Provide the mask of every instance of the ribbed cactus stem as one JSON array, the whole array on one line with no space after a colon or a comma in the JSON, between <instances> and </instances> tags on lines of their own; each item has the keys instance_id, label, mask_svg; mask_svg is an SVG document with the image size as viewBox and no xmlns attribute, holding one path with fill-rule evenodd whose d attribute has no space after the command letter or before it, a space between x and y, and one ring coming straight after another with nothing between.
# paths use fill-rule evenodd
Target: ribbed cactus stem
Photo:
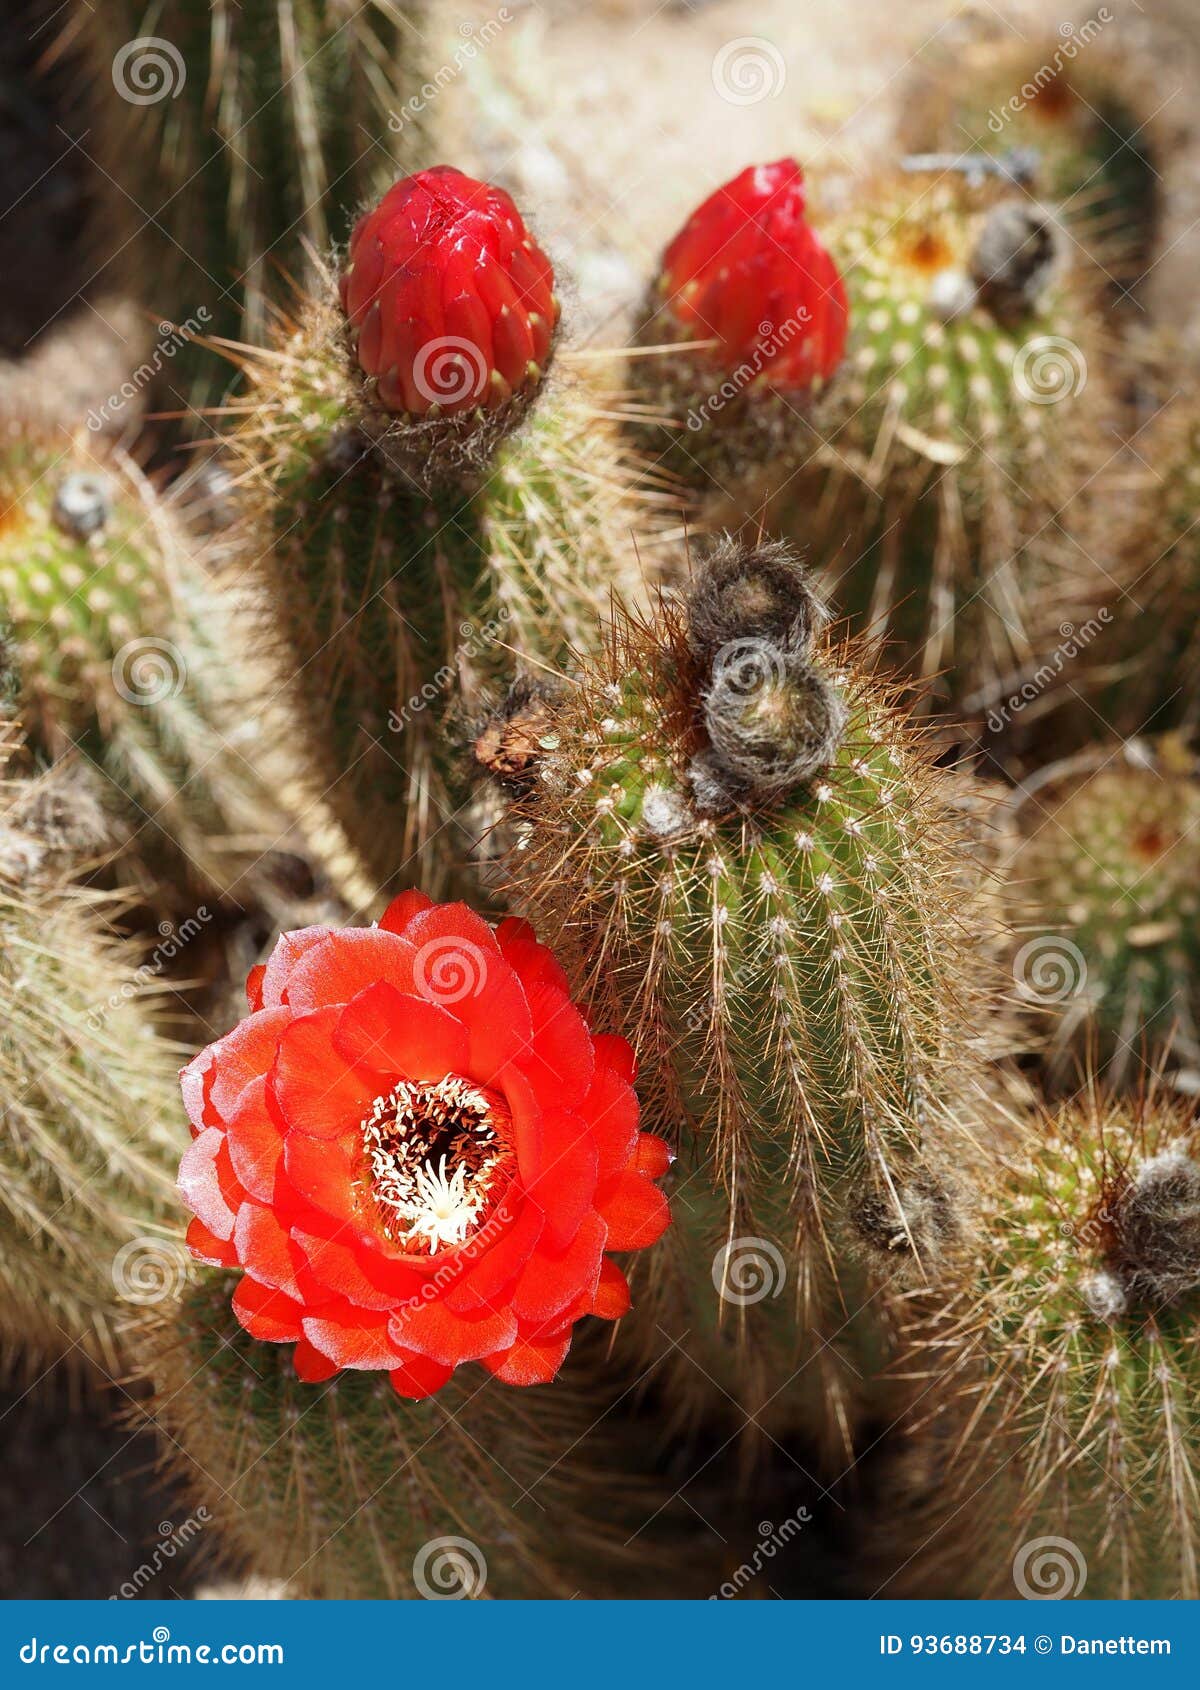
<instances>
[{"instance_id":1,"label":"ribbed cactus stem","mask_svg":"<svg viewBox=\"0 0 1200 1690\"><path fill-rule=\"evenodd\" d=\"M558 671L596 636L597 619L613 591L638 597L642 573L623 526L632 519L634 471L602 416L603 399L564 378L481 472L420 488L369 436L338 315L330 304L316 309L277 356L259 362L255 412L233 444L247 465L250 517L239 551L258 575L265 639L274 646L279 670L308 725L304 750L327 802L382 884L399 875L436 883L437 869L422 849L443 827L471 827L461 812L469 793L469 752L483 709L496 702L514 666L532 677Z\"/></svg>"},{"instance_id":2,"label":"ribbed cactus stem","mask_svg":"<svg viewBox=\"0 0 1200 1690\"><path fill-rule=\"evenodd\" d=\"M57 816L56 792L46 783L16 783L3 789L5 820L0 823L0 1120L0 1345L38 1369L60 1359L91 1355L113 1368L118 1349L117 1330L136 1305L183 1278L188 1258L173 1223L178 1053L155 1034L147 1013L149 990L133 963L105 936L101 901L62 882L61 875L81 841L83 814L68 785L61 794L68 815Z\"/></svg>"},{"instance_id":3,"label":"ribbed cactus stem","mask_svg":"<svg viewBox=\"0 0 1200 1690\"><path fill-rule=\"evenodd\" d=\"M1009 892L1015 928L1014 980L1048 1043L1052 1075L1073 1085L1085 1059L1107 1067L1110 1083L1140 1085L1145 1063L1193 1064L1200 1056L1200 936L1197 932L1200 802L1194 759L1181 742L1168 738L1156 745L1136 741L1127 758L1115 747L1079 770L1065 764L1060 777L1041 781L1021 812L1027 833L1012 863Z\"/></svg>"},{"instance_id":4,"label":"ribbed cactus stem","mask_svg":"<svg viewBox=\"0 0 1200 1690\"><path fill-rule=\"evenodd\" d=\"M46 760L72 753L87 762L125 843L127 879L137 879L151 901L191 904L207 893L247 903L268 890L271 848L283 840L291 822L268 761L269 715L258 698L252 660L237 666L236 605L222 598L194 557L173 511L125 452L79 437L65 445L33 427L7 436L0 447L0 608L11 631L19 680L18 704L32 751Z\"/></svg>"},{"instance_id":5,"label":"ribbed cactus stem","mask_svg":"<svg viewBox=\"0 0 1200 1690\"><path fill-rule=\"evenodd\" d=\"M1190 1108L1160 1095L1126 1103L1093 1092L1034 1119L1002 1182L985 1190L979 1239L958 1275L942 1281L937 1302L918 1299L907 1364L921 1384L916 1447L932 1437L938 1477L928 1485L929 1519L918 1528L931 1543L931 1554L887 1594L902 1594L909 1583L941 1595L1084 1595L1097 1598L1196 1597L1200 1587L1200 1512L1193 1477L1199 1431L1196 1411L1200 1344L1200 1162Z\"/></svg>"},{"instance_id":6,"label":"ribbed cactus stem","mask_svg":"<svg viewBox=\"0 0 1200 1690\"><path fill-rule=\"evenodd\" d=\"M312 256L345 239L361 202L388 184L401 158L415 162L423 143L421 120L410 99L419 87L430 27L420 0L177 0L164 12L139 0L121 0L88 24L96 39L97 72L111 87L98 139L107 169L153 220L141 236L142 272L155 283L145 294L155 313L181 324L200 322L200 334L256 344L266 332L272 304L307 275ZM213 348L189 342L164 367L165 385L190 435L208 435L201 413L229 386L230 368Z\"/></svg>"},{"instance_id":7,"label":"ribbed cactus stem","mask_svg":"<svg viewBox=\"0 0 1200 1690\"><path fill-rule=\"evenodd\" d=\"M245 1560L258 1575L283 1580L288 1595L348 1599L386 1599L445 1596L539 1598L618 1593L637 1565L623 1545L655 1510L635 1476L639 1459L605 1416L603 1372L580 1356L554 1385L529 1392L503 1387L480 1372L420 1403L401 1400L380 1374L345 1372L318 1386L297 1379L288 1350L251 1340L232 1317L227 1276L210 1274L162 1312L141 1338L141 1371L153 1388L146 1410L167 1436L167 1459L212 1506L214 1482L222 1498L213 1523L225 1554Z\"/></svg>"},{"instance_id":8,"label":"ribbed cactus stem","mask_svg":"<svg viewBox=\"0 0 1200 1690\"><path fill-rule=\"evenodd\" d=\"M535 779L516 809L521 824L512 866L517 892L540 926L574 949L592 996L636 1044L648 1117L677 1147L675 1227L656 1255L644 1338L702 1333L699 1368L676 1352L672 1361L688 1394L707 1392L706 1368L733 1397L786 1423L791 1403L784 1387L804 1361L829 1344L800 1390L826 1370L841 1377L817 1421L836 1442L852 1420L852 1377L838 1357L872 1276L938 1254L951 1228L909 1226L905 1193L911 1181L940 1180L934 1165L944 1153L942 1112L964 1052L961 944L950 886L956 836L937 777L878 689L817 634L825 618L798 566L779 548L728 549L700 569L688 610L668 607L659 626L619 628L609 649L559 703ZM769 1283L757 1296L741 1296L739 1255L759 1259ZM873 1308L863 1343L878 1347Z\"/></svg>"}]
</instances>

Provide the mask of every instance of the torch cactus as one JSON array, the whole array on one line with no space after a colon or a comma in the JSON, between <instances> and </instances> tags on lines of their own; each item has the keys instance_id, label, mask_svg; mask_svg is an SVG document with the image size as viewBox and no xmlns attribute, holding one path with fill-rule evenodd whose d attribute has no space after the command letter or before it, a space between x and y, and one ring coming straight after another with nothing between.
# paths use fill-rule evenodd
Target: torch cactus
<instances>
[{"instance_id":1,"label":"torch cactus","mask_svg":"<svg viewBox=\"0 0 1200 1690\"><path fill-rule=\"evenodd\" d=\"M638 359L634 371L664 412L682 417L670 461L684 452L709 522L763 520L799 543L822 570L836 606L932 687L930 697L974 709L1056 644L1065 609L1092 609L1102 577L1064 514L1087 487L1108 413L1109 389L1095 347L1094 293L1070 273L1064 238L1050 210L950 179L923 186L885 182L823 227L823 246L808 227L795 166L746 173L700 208L664 259L665 316L704 300L704 317L720 327L702 378L684 357ZM786 341L763 330L778 317L797 326Z\"/></svg>"},{"instance_id":2,"label":"torch cactus","mask_svg":"<svg viewBox=\"0 0 1200 1690\"><path fill-rule=\"evenodd\" d=\"M940 1287L937 1302L915 1297L903 1364L921 1383L913 1440L928 1456L927 1517L906 1536L903 1557L909 1557L913 1535L926 1538L929 1552L884 1588L887 1595L936 1588L939 1595L1150 1597L1197 1598L1200 1518L1192 1467L1197 1435L1197 1360L1200 1337L1200 1160L1191 1109L1159 1095L1125 1103L1092 1091L1032 1121L1026 1140L1011 1158L1003 1184L985 1191L973 1258Z\"/></svg>"},{"instance_id":3,"label":"torch cactus","mask_svg":"<svg viewBox=\"0 0 1200 1690\"><path fill-rule=\"evenodd\" d=\"M192 905L206 893L247 903L270 896L271 849L284 839L293 823L264 759L268 712L256 703L253 673L237 666L232 610L191 555L177 516L126 453L77 437L67 442L30 427L9 431L0 450L0 603L11 630L19 680L18 707L32 751L47 760L69 753L86 761L121 831L127 879L136 880L151 904Z\"/></svg>"},{"instance_id":4,"label":"torch cactus","mask_svg":"<svg viewBox=\"0 0 1200 1690\"><path fill-rule=\"evenodd\" d=\"M890 1278L904 1261L919 1275L937 1258L956 1226L944 1105L960 1083L968 1040L962 1016L974 988L948 892L958 845L947 791L881 690L823 638L824 610L794 558L775 544L749 550L727 541L699 570L682 607L668 608L658 626L620 622L607 651L555 704L520 783L512 872L516 901L576 955L593 1004L635 1036L648 1119L677 1149L675 1228L650 1262L642 1338L692 1334L667 1360L677 1376L673 1400L733 1399L769 1426L785 1426L815 1384L819 1401L808 1422L844 1452L856 1421L859 1391L851 1357L881 1349L875 1306L860 1315L863 1284ZM785 1384L812 1357L791 1394Z\"/></svg>"},{"instance_id":5,"label":"torch cactus","mask_svg":"<svg viewBox=\"0 0 1200 1690\"><path fill-rule=\"evenodd\" d=\"M82 847L80 797L56 777L49 783L14 782L2 790L5 815L0 824L0 984L5 1004L0 1034L0 1349L38 1371L59 1360L91 1356L112 1371L119 1351L117 1331L135 1307L177 1288L187 1270L187 1255L173 1223L177 1052L155 1034L148 1015L149 988L103 928L103 908L95 897L62 883L73 852ZM68 815L56 816L60 797Z\"/></svg>"},{"instance_id":6,"label":"torch cactus","mask_svg":"<svg viewBox=\"0 0 1200 1690\"><path fill-rule=\"evenodd\" d=\"M1151 269L1161 230L1163 168L1171 143L1164 129L1173 121L1162 100L1159 79L1125 33L1115 41L1103 32L1104 19L1093 18L1076 29L1064 24L1055 38L1014 32L997 18L991 29L979 14L970 24L972 39L937 40L916 58L898 140L908 153L942 153L984 174L995 163L1059 205L1081 249L1121 296Z\"/></svg>"},{"instance_id":7,"label":"torch cactus","mask_svg":"<svg viewBox=\"0 0 1200 1690\"><path fill-rule=\"evenodd\" d=\"M423 848L443 827L463 838L470 742L481 708L495 702L514 660L536 674L562 666L573 647L594 639L598 615L614 590L636 598L642 585L638 560L625 538L635 473L594 395L566 380L524 419L543 385L558 311L548 266L508 196L447 169L400 181L357 228L341 289L348 319L328 288L279 351L256 360L254 406L230 444L248 476L247 517L239 549L264 589L264 629L295 699L324 701L306 736L310 766L334 813L381 883L418 874L437 887L442 870Z\"/></svg>"},{"instance_id":8,"label":"torch cactus","mask_svg":"<svg viewBox=\"0 0 1200 1690\"><path fill-rule=\"evenodd\" d=\"M1191 754L1177 741L1165 740L1154 750L1138 742L1130 755L1115 747L1094 766L1073 771L1069 762L1059 776L1039 783L1022 809L1026 834L1014 856L1010 881L1018 948L1013 965L1018 991L1034 1011L1049 1045L1050 1067L1059 1080L1071 1080L1089 1060L1107 1066L1112 1083L1137 1082L1145 1069L1166 1057L1191 1067L1200 1059L1200 895L1197 891L1200 791Z\"/></svg>"},{"instance_id":9,"label":"torch cactus","mask_svg":"<svg viewBox=\"0 0 1200 1690\"><path fill-rule=\"evenodd\" d=\"M381 189L402 157L416 162L423 143L419 116L409 103L430 29L420 0L365 0L176 0L167 13L143 0L120 0L89 24L104 62L96 76L109 91L97 130L106 168L152 219L142 237L143 273L155 277L154 311L167 294L185 303L178 320L204 335L257 344L290 277L302 281L316 252L346 238L353 215L366 196ZM207 435L203 414L228 384L229 366L212 347L194 341L172 351L165 382L176 409L188 417L188 434Z\"/></svg>"}]
</instances>

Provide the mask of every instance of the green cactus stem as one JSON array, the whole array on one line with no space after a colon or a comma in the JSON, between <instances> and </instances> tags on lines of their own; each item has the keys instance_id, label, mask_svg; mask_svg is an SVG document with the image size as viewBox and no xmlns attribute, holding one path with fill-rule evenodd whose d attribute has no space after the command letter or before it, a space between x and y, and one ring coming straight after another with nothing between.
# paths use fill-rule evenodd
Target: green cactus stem
<instances>
[{"instance_id":1,"label":"green cactus stem","mask_svg":"<svg viewBox=\"0 0 1200 1690\"><path fill-rule=\"evenodd\" d=\"M749 551L726 542L700 571L684 608L668 606L656 627L620 620L609 647L551 710L552 733L517 806L517 844L510 860L515 898L552 942L575 954L585 991L636 1044L647 1122L677 1147L672 1230L657 1250L631 1319L650 1349L670 1341L678 1404L734 1406L781 1430L811 1393L820 1404L811 1420L844 1457L858 1417L859 1380L881 1353L879 1288L904 1266L920 1274L937 1258L957 1223L946 1167L945 1103L960 1085L968 1040L962 1015L976 988L961 943L973 920L955 872L958 833L948 789L880 688L823 639L824 613L792 557L779 545ZM960 1098L964 1137L972 1108Z\"/></svg>"},{"instance_id":2,"label":"green cactus stem","mask_svg":"<svg viewBox=\"0 0 1200 1690\"><path fill-rule=\"evenodd\" d=\"M11 631L20 683L18 705L32 751L45 761L69 755L88 764L121 831L127 874L152 904L195 907L196 898L214 895L245 904L270 899L271 852L294 825L266 746L271 712L258 696L252 663L234 667L236 602L223 599L192 555L174 514L127 454L82 436L64 439L32 428L7 434L0 446L0 603Z\"/></svg>"},{"instance_id":3,"label":"green cactus stem","mask_svg":"<svg viewBox=\"0 0 1200 1690\"><path fill-rule=\"evenodd\" d=\"M92 1357L112 1371L119 1351L117 1332L133 1306L167 1293L186 1273L187 1254L173 1224L178 1052L155 1034L148 1016L149 991L133 963L105 935L101 899L61 882L64 865L81 845L84 821L76 796L55 782L12 782L0 790L0 990L5 1005L0 1027L0 1348L36 1370L60 1358Z\"/></svg>"},{"instance_id":4,"label":"green cactus stem","mask_svg":"<svg viewBox=\"0 0 1200 1690\"><path fill-rule=\"evenodd\" d=\"M306 723L305 746L314 782L378 882L417 876L435 888L441 868L426 846L444 828L476 838L487 825L462 812L470 791L470 743L514 668L534 677L556 670L596 639L597 620L615 590L636 599L642 590L641 565L624 531L639 507L632 495L636 473L605 416L606 401L579 381L563 378L517 433L500 446L485 473L424 490L358 431L364 419L337 310L327 303L315 306L281 350L254 362L254 409L231 443L246 476L247 520L234 551L254 570L261 598L263 635Z\"/></svg>"},{"instance_id":5,"label":"green cactus stem","mask_svg":"<svg viewBox=\"0 0 1200 1690\"><path fill-rule=\"evenodd\" d=\"M1170 1059L1194 1067L1200 1058L1200 790L1193 758L1178 741L1167 739L1155 747L1138 740L1124 754L1117 745L1037 782L1021 811L1025 835L1013 859L1009 894L1020 911L1013 968L1016 984L1048 1042L1051 1075L1068 1083L1087 1057L1105 1066L1112 1084L1138 1083L1146 1065Z\"/></svg>"},{"instance_id":6,"label":"green cactus stem","mask_svg":"<svg viewBox=\"0 0 1200 1690\"><path fill-rule=\"evenodd\" d=\"M430 29L421 0L181 0L165 8L155 0L121 0L91 20L98 71L108 91L99 138L105 165L150 220L139 240L149 305L157 314L197 334L164 365L165 391L193 435L210 432L201 415L229 386L230 365L204 339L217 336L257 345L266 332L271 304L308 273L311 255L347 238L355 212L423 146L421 119L410 98L418 88Z\"/></svg>"},{"instance_id":7,"label":"green cactus stem","mask_svg":"<svg viewBox=\"0 0 1200 1690\"><path fill-rule=\"evenodd\" d=\"M1200 1590L1200 1510L1194 1481L1200 1394L1200 1149L1190 1107L1160 1095L1122 1102L1092 1090L1033 1121L1001 1184L984 1192L980 1237L957 1279L946 1280L936 1300L916 1298L904 1365L919 1383L915 1449L924 1449L926 1521L906 1513L905 1558L916 1540L928 1546L883 1594L1195 1598Z\"/></svg>"},{"instance_id":8,"label":"green cactus stem","mask_svg":"<svg viewBox=\"0 0 1200 1690\"><path fill-rule=\"evenodd\" d=\"M231 1315L229 1276L208 1274L149 1324L142 1338L141 1372L153 1387L145 1409L165 1437L166 1458L211 1510L225 1554L244 1559L257 1575L283 1581L288 1595L348 1599L435 1597L536 1598L645 1593L649 1570L659 1585L680 1577L658 1546L636 1535L662 1504L641 1477L650 1440L620 1431L610 1409L619 1392L606 1384L606 1338L599 1348L583 1343L555 1384L524 1391L498 1385L484 1375L451 1384L423 1403L404 1402L381 1374L346 1372L319 1386L295 1376L289 1349L250 1339Z\"/></svg>"}]
</instances>

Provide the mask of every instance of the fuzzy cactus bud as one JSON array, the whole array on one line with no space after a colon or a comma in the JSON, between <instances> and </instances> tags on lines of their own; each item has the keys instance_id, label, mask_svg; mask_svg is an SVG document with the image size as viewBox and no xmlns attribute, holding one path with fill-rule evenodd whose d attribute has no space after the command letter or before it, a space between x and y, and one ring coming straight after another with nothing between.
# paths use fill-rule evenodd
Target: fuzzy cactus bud
<instances>
[{"instance_id":1,"label":"fuzzy cactus bud","mask_svg":"<svg viewBox=\"0 0 1200 1690\"><path fill-rule=\"evenodd\" d=\"M670 452L671 466L694 482L697 473L736 473L763 451L763 431L795 440L794 416L833 375L842 360L848 325L847 297L836 265L808 221L801 168L793 159L748 168L706 198L667 247L638 338L645 344L683 341L697 346L635 360L633 374L657 408L675 423L677 450Z\"/></svg>"},{"instance_id":2,"label":"fuzzy cactus bud","mask_svg":"<svg viewBox=\"0 0 1200 1690\"><path fill-rule=\"evenodd\" d=\"M374 402L390 417L426 424L455 418L460 429L484 414L519 413L540 385L551 355L558 312L552 267L506 192L444 165L401 178L355 226L340 286L341 303L353 333L356 364L369 382Z\"/></svg>"},{"instance_id":3,"label":"fuzzy cactus bud","mask_svg":"<svg viewBox=\"0 0 1200 1690\"><path fill-rule=\"evenodd\" d=\"M971 275L978 289L978 296L998 320L1019 319L1024 313L1036 308L1059 271L1064 259L1065 236L1053 213L1046 207L1013 199L996 206L987 216L970 260Z\"/></svg>"},{"instance_id":4,"label":"fuzzy cactus bud","mask_svg":"<svg viewBox=\"0 0 1200 1690\"><path fill-rule=\"evenodd\" d=\"M687 602L689 647L698 662L704 664L732 640L769 640L806 656L815 636L828 622L830 612L812 590L810 579L791 549L780 541L760 541L748 547L726 533L712 549L690 587Z\"/></svg>"}]
</instances>

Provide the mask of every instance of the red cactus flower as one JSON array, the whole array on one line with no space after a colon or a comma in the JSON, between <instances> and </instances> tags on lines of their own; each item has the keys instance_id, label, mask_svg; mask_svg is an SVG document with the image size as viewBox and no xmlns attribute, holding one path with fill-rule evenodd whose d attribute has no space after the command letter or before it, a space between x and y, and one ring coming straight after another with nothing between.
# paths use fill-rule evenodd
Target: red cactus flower
<instances>
[{"instance_id":1,"label":"red cactus flower","mask_svg":"<svg viewBox=\"0 0 1200 1690\"><path fill-rule=\"evenodd\" d=\"M342 305L356 336L356 355L363 373L375 379L378 398L386 410L418 417L497 409L518 393L536 388L546 368L558 314L551 264L532 238L508 193L444 165L400 179L355 226L340 287Z\"/></svg>"},{"instance_id":2,"label":"red cactus flower","mask_svg":"<svg viewBox=\"0 0 1200 1690\"><path fill-rule=\"evenodd\" d=\"M686 339L717 340L711 358L725 372L747 366L755 379L776 390L805 391L834 374L844 352L848 320L847 295L834 262L806 220L802 172L796 162L788 158L771 165L749 167L702 202L664 252L661 281L667 320Z\"/></svg>"},{"instance_id":3,"label":"red cactus flower","mask_svg":"<svg viewBox=\"0 0 1200 1690\"><path fill-rule=\"evenodd\" d=\"M180 1190L193 1213L188 1245L199 1260L244 1269L232 1302L240 1324L257 1339L295 1343L295 1369L304 1380L323 1380L343 1368L386 1370L400 1396L425 1397L441 1387L458 1364L477 1360L508 1384L535 1384L553 1379L584 1314L616 1319L629 1308L628 1283L606 1251L639 1249L655 1241L668 1223L665 1199L654 1183L671 1159L663 1141L639 1132L631 1050L620 1038L590 1034L553 956L521 921L506 921L495 931L462 905L436 905L417 892L394 901L377 928L340 930L316 927L285 934L247 983L251 1014L182 1070L182 1088L194 1135L180 1169Z\"/></svg>"}]
</instances>

